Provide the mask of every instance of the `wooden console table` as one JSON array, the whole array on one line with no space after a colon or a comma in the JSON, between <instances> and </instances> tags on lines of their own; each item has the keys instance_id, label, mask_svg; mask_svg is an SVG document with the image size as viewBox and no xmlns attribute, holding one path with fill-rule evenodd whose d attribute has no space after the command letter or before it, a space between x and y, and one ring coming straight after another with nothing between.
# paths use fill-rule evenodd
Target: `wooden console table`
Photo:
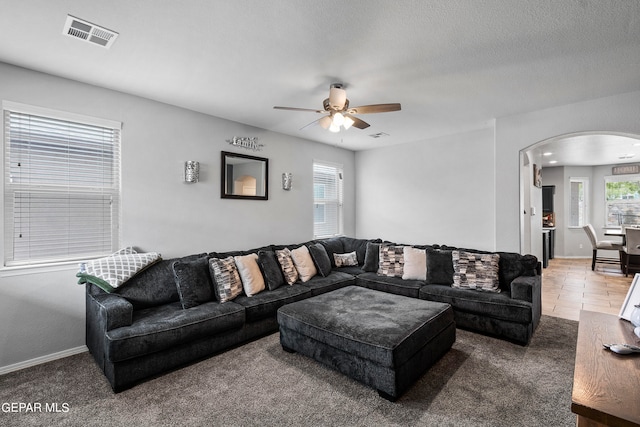
<instances>
[{"instance_id":1,"label":"wooden console table","mask_svg":"<svg viewBox=\"0 0 640 427\"><path fill-rule=\"evenodd\" d=\"M640 354L619 355L603 348L602 343L625 343L639 345L640 340L633 332L632 324L613 315L581 310L580 317L577 344L571 410L577 414L577 423L578 427L607 426L640 426Z\"/></svg>"}]
</instances>

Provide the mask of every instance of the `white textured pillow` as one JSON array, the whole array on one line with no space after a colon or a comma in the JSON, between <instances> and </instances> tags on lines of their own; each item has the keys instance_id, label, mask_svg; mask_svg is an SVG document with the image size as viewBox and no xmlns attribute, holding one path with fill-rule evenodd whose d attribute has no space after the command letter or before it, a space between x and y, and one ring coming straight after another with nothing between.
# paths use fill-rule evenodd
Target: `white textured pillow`
<instances>
[{"instance_id":1,"label":"white textured pillow","mask_svg":"<svg viewBox=\"0 0 640 427\"><path fill-rule=\"evenodd\" d=\"M301 281L306 282L310 280L313 276L317 275L317 270L314 263L307 246L304 245L300 247L291 251L291 256L293 260L295 267L298 272Z\"/></svg>"},{"instance_id":2,"label":"white textured pillow","mask_svg":"<svg viewBox=\"0 0 640 427\"><path fill-rule=\"evenodd\" d=\"M341 254L334 254L334 260L336 267L354 266L358 266L357 255L354 250L353 252Z\"/></svg>"},{"instance_id":3,"label":"white textured pillow","mask_svg":"<svg viewBox=\"0 0 640 427\"><path fill-rule=\"evenodd\" d=\"M403 247L404 262L402 278L404 280L426 280L427 267L426 264L426 250L419 249L408 246Z\"/></svg>"},{"instance_id":4,"label":"white textured pillow","mask_svg":"<svg viewBox=\"0 0 640 427\"><path fill-rule=\"evenodd\" d=\"M264 290L265 288L265 282L257 262L258 255L255 253L243 256L235 256L234 258L242 283L245 294L250 297Z\"/></svg>"}]
</instances>

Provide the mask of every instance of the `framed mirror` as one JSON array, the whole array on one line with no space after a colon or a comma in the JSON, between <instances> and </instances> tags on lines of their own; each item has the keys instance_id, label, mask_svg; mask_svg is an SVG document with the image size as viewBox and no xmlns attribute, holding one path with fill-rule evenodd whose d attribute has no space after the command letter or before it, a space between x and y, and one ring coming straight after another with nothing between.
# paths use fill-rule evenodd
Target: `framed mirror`
<instances>
[{"instance_id":1,"label":"framed mirror","mask_svg":"<svg viewBox=\"0 0 640 427\"><path fill-rule=\"evenodd\" d=\"M221 197L225 198L259 200L268 200L268 159L254 156L222 151L221 154Z\"/></svg>"}]
</instances>

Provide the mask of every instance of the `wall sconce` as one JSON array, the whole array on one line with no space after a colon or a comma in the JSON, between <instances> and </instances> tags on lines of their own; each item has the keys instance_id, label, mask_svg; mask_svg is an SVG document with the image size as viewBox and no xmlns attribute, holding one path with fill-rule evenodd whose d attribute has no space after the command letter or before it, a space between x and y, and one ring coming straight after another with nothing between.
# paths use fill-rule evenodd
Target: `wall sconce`
<instances>
[{"instance_id":1,"label":"wall sconce","mask_svg":"<svg viewBox=\"0 0 640 427\"><path fill-rule=\"evenodd\" d=\"M282 189L287 191L291 190L292 186L292 173L283 173L282 176Z\"/></svg>"},{"instance_id":2,"label":"wall sconce","mask_svg":"<svg viewBox=\"0 0 640 427\"><path fill-rule=\"evenodd\" d=\"M187 183L197 183L199 180L199 162L195 161L186 161L184 167L184 181Z\"/></svg>"}]
</instances>

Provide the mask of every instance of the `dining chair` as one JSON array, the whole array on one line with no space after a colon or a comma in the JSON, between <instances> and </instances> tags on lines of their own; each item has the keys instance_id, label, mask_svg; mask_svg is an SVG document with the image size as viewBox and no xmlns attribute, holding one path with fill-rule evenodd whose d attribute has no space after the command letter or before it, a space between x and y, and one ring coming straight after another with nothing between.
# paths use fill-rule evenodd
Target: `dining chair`
<instances>
[{"instance_id":1,"label":"dining chair","mask_svg":"<svg viewBox=\"0 0 640 427\"><path fill-rule=\"evenodd\" d=\"M598 240L596 234L594 227L590 224L586 224L583 228L590 240L592 247L592 270L595 269L596 262L608 264L618 264L623 271L624 269L621 261L622 259L622 254L624 247L621 243L617 243L609 240ZM596 254L598 250L614 250L619 252L621 258L617 259L608 257L600 257Z\"/></svg>"},{"instance_id":2,"label":"dining chair","mask_svg":"<svg viewBox=\"0 0 640 427\"><path fill-rule=\"evenodd\" d=\"M625 266L624 270L625 276L628 276L632 256L640 256L640 228L626 227L626 245L623 250L625 255L624 254L625 262Z\"/></svg>"}]
</instances>

